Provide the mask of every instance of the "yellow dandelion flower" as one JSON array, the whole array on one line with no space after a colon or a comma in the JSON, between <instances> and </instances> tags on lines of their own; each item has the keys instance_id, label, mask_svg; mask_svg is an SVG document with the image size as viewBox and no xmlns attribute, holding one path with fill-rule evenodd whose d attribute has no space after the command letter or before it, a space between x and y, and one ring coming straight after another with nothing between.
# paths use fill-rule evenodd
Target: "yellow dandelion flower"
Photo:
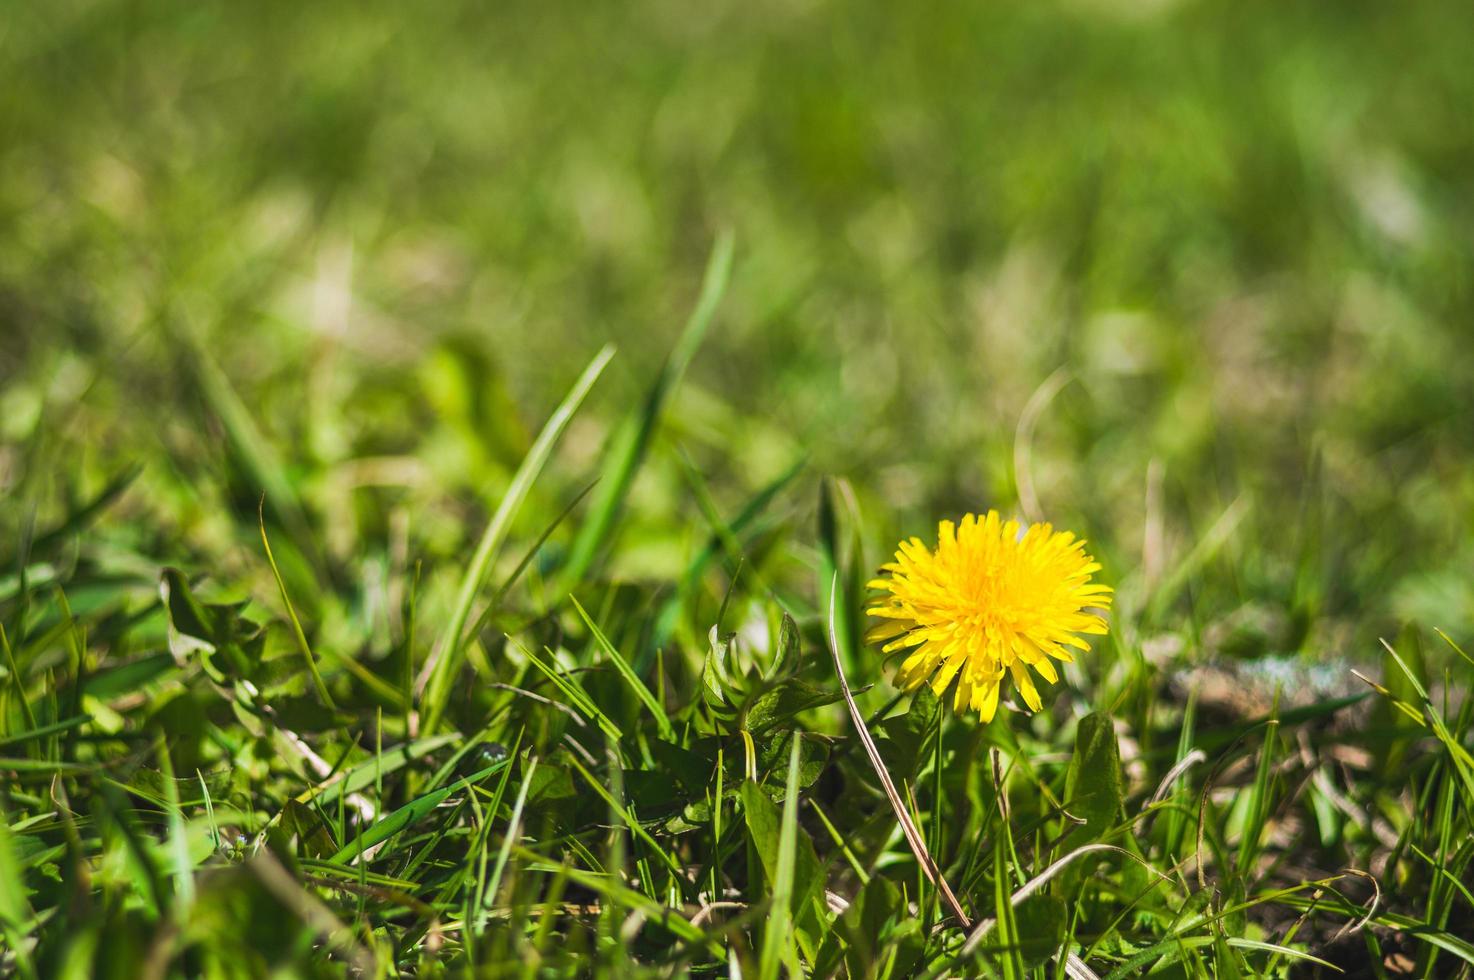
<instances>
[{"instance_id":1,"label":"yellow dandelion flower","mask_svg":"<svg viewBox=\"0 0 1474 980\"><path fill-rule=\"evenodd\" d=\"M1051 659L1072 662L1071 649L1090 649L1080 634L1106 634L1104 612L1110 606L1112 589L1090 579L1101 568L1084 549L1085 542L1046 523L1026 527L989 510L985 517L965 516L960 523L940 521L938 546L933 552L917 537L901 543L893 561L881 567L889 575L868 584L888 594L875 599L866 612L882 621L867 634L870 641L884 641L883 652L908 650L897 675L897 685L911 691L928 679L938 697L957 678L953 708L977 710L986 724L994 715L1006 673L1031 711L1043 706L1029 668L1052 684L1059 678Z\"/></svg>"}]
</instances>

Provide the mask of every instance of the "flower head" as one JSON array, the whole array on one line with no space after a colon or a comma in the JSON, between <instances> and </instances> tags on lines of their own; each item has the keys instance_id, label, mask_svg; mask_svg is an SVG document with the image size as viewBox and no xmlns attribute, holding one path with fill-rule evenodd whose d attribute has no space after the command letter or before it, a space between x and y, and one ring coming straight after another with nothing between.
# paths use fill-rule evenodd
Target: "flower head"
<instances>
[{"instance_id":1,"label":"flower head","mask_svg":"<svg viewBox=\"0 0 1474 980\"><path fill-rule=\"evenodd\" d=\"M1104 611L1110 606L1112 589L1090 579L1101 568L1084 549L1085 542L1068 532L1055 532L1050 524L1021 525L990 510L985 517L965 516L959 524L941 520L935 552L916 537L900 544L894 561L881 567L890 575L868 583L871 588L885 591L866 611L882 621L868 632L872 641L885 641L883 652L906 650L896 683L909 691L928 680L938 696L957 678L953 708L977 710L985 723L994 717L1004 676L1009 674L1027 706L1034 712L1043 707L1029 667L1053 684L1058 676L1052 660L1073 661L1072 649L1090 649L1080 634L1106 634Z\"/></svg>"}]
</instances>

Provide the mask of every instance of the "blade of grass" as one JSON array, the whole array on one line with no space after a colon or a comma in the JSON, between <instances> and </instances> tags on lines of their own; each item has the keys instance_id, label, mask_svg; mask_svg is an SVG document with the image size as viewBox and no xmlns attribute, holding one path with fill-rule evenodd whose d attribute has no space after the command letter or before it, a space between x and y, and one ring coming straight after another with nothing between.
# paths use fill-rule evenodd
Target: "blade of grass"
<instances>
[{"instance_id":1,"label":"blade of grass","mask_svg":"<svg viewBox=\"0 0 1474 980\"><path fill-rule=\"evenodd\" d=\"M1238 873L1247 875L1259 853L1265 825L1270 812L1270 783L1273 772L1274 752L1279 726L1278 720L1271 719L1266 726L1254 782L1250 791L1245 820L1240 839L1236 862Z\"/></svg>"},{"instance_id":2,"label":"blade of grass","mask_svg":"<svg viewBox=\"0 0 1474 980\"><path fill-rule=\"evenodd\" d=\"M468 944L468 966L473 962L469 956L471 950L470 943L484 928L486 918L484 911L490 900L487 895L487 848L492 828L513 771L511 764L504 768L484 814L474 792L467 794L478 829L471 852L477 855L474 891L468 878L463 909L463 919L467 926L465 937ZM509 754L508 759L517 758L525 730L519 732L518 737Z\"/></svg>"},{"instance_id":3,"label":"blade of grass","mask_svg":"<svg viewBox=\"0 0 1474 980\"><path fill-rule=\"evenodd\" d=\"M387 751L377 758L363 763L345 772L335 781L314 792L313 788L303 792L296 799L304 804L313 799L320 803L330 802L345 794L353 794L373 785L375 779L396 771L408 764L424 757L438 749L456 741L458 736L451 734L425 737Z\"/></svg>"},{"instance_id":4,"label":"blade of grass","mask_svg":"<svg viewBox=\"0 0 1474 980\"><path fill-rule=\"evenodd\" d=\"M1002 955L1000 964L1003 980L1022 980L1025 970L1019 945L1019 933L1013 905L1009 893L1009 875L1007 852L1009 848L1001 846L994 846L994 891L996 922ZM999 823L1005 837L1009 832L1009 825L1006 819Z\"/></svg>"},{"instance_id":5,"label":"blade of grass","mask_svg":"<svg viewBox=\"0 0 1474 980\"><path fill-rule=\"evenodd\" d=\"M1369 919L1371 924L1403 932L1452 954L1474 967L1474 944L1468 940L1444 930L1433 927L1413 917L1391 912L1380 912Z\"/></svg>"},{"instance_id":6,"label":"blade of grass","mask_svg":"<svg viewBox=\"0 0 1474 980\"><path fill-rule=\"evenodd\" d=\"M336 710L336 705L325 685L284 581L272 552L265 524L264 508L266 499L264 493L258 504L258 523L263 547L291 625L295 641L308 669L318 696L330 710Z\"/></svg>"},{"instance_id":7,"label":"blade of grass","mask_svg":"<svg viewBox=\"0 0 1474 980\"><path fill-rule=\"evenodd\" d=\"M1232 535L1251 508L1251 500L1241 495L1232 502L1172 572L1166 576L1154 592L1144 617L1147 622L1156 622L1181 589L1196 573L1210 562Z\"/></svg>"},{"instance_id":8,"label":"blade of grass","mask_svg":"<svg viewBox=\"0 0 1474 980\"><path fill-rule=\"evenodd\" d=\"M1152 962L1157 970L1178 961L1189 951L1213 945L1215 940L1214 936L1175 936L1138 953L1127 960L1106 976L1104 980L1124 980L1128 977L1138 976L1141 968ZM1345 972L1336 965L1307 953L1268 943L1238 938L1230 938L1225 941L1229 947L1270 952L1289 958L1315 963L1340 973Z\"/></svg>"},{"instance_id":9,"label":"blade of grass","mask_svg":"<svg viewBox=\"0 0 1474 980\"><path fill-rule=\"evenodd\" d=\"M564 677L555 669L555 665L546 664L528 649L523 648L522 652L534 666L571 702L573 707L582 713L593 718L603 731L617 743L623 739L622 731L617 724L595 705L589 697L573 679Z\"/></svg>"},{"instance_id":10,"label":"blade of grass","mask_svg":"<svg viewBox=\"0 0 1474 980\"><path fill-rule=\"evenodd\" d=\"M535 756L529 759L528 766L517 795L507 829L504 836L485 895L487 904L494 902L513 847L520 833L520 826L527 797L538 762Z\"/></svg>"},{"instance_id":11,"label":"blade of grass","mask_svg":"<svg viewBox=\"0 0 1474 980\"><path fill-rule=\"evenodd\" d=\"M720 880L723 854L722 841L722 816L724 796L724 750L719 745L715 775L715 783L714 796L711 800L712 828L712 856L710 860L710 901L715 902L721 898Z\"/></svg>"},{"instance_id":12,"label":"blade of grass","mask_svg":"<svg viewBox=\"0 0 1474 980\"><path fill-rule=\"evenodd\" d=\"M87 715L79 715L33 729L0 738L0 748L41 738L72 730L88 723L92 718Z\"/></svg>"},{"instance_id":13,"label":"blade of grass","mask_svg":"<svg viewBox=\"0 0 1474 980\"><path fill-rule=\"evenodd\" d=\"M575 756L569 755L568 760L589 785L632 832L652 850L672 872L679 876L684 874L675 860L649 833L629 810L619 804L614 797Z\"/></svg>"},{"instance_id":14,"label":"blade of grass","mask_svg":"<svg viewBox=\"0 0 1474 980\"><path fill-rule=\"evenodd\" d=\"M0 650L4 654L10 683L21 706L28 730L37 730L37 720L24 688L24 683L4 626L0 623Z\"/></svg>"},{"instance_id":15,"label":"blade of grass","mask_svg":"<svg viewBox=\"0 0 1474 980\"><path fill-rule=\"evenodd\" d=\"M759 973L761 980L777 980L780 963L787 961L795 975L801 975L793 948L791 907L797 843L798 786L800 758L800 733L793 732L783 808L781 815L778 852L768 915L764 930Z\"/></svg>"},{"instance_id":16,"label":"blade of grass","mask_svg":"<svg viewBox=\"0 0 1474 980\"><path fill-rule=\"evenodd\" d=\"M838 601L839 617L832 627L837 636L839 649L853 666L856 653L852 605L851 598L858 599L855 574L843 567L839 537L839 526L834 497L836 483L827 477L821 484L818 516L820 547L820 600L832 610L836 607L835 590L842 592ZM823 593L826 588L830 594L826 597Z\"/></svg>"},{"instance_id":17,"label":"blade of grass","mask_svg":"<svg viewBox=\"0 0 1474 980\"><path fill-rule=\"evenodd\" d=\"M458 788L465 787L468 791L479 782L509 765L510 759L504 759L454 783L424 795L397 809L373 824L358 839L342 848L328 859L333 864L343 864L354 859L365 850L391 837L440 805Z\"/></svg>"},{"instance_id":18,"label":"blade of grass","mask_svg":"<svg viewBox=\"0 0 1474 980\"><path fill-rule=\"evenodd\" d=\"M211 840L214 850L219 851L221 844L221 838L211 795L202 772L197 767L196 776L201 788L202 798L211 835Z\"/></svg>"},{"instance_id":19,"label":"blade of grass","mask_svg":"<svg viewBox=\"0 0 1474 980\"><path fill-rule=\"evenodd\" d=\"M455 605L439 641L436 660L428 677L421 703L424 714L422 731L435 731L450 697L450 686L461 665L463 632L473 604L489 573L492 562L513 519L551 455L553 448L614 353L612 346L605 346L593 359L550 418L520 466L483 534L463 577Z\"/></svg>"},{"instance_id":20,"label":"blade of grass","mask_svg":"<svg viewBox=\"0 0 1474 980\"><path fill-rule=\"evenodd\" d=\"M1011 908L1015 908L1038 891L1071 863L1092 853L1107 852L1117 853L1133 860L1157 876L1158 881L1170 883L1170 879L1137 855L1119 846L1097 843L1083 845L1060 858L1008 896L1007 905ZM958 955L960 959L970 955L997 924L995 917L980 921L968 937ZM1083 972L1090 974L1089 968L1074 953L1066 955L1066 971L1072 973Z\"/></svg>"},{"instance_id":21,"label":"blade of grass","mask_svg":"<svg viewBox=\"0 0 1474 980\"><path fill-rule=\"evenodd\" d=\"M269 496L272 508L288 531L293 542L310 549L309 558L320 571L323 565L322 557L311 546L310 524L283 461L261 430L226 375L210 356L194 331L182 326L173 331L187 355L186 359L208 407L224 428L230 446L259 490Z\"/></svg>"},{"instance_id":22,"label":"blade of grass","mask_svg":"<svg viewBox=\"0 0 1474 980\"><path fill-rule=\"evenodd\" d=\"M1418 694L1425 717L1419 720L1431 728L1450 756L1462 785L1465 799L1474 801L1474 757L1469 752L1449 730L1441 713L1436 710L1426 689L1406 662L1386 640L1382 638L1381 642Z\"/></svg>"},{"instance_id":23,"label":"blade of grass","mask_svg":"<svg viewBox=\"0 0 1474 980\"><path fill-rule=\"evenodd\" d=\"M161 736L157 744L163 793L168 828L167 847L174 873L176 897L186 911L193 902L195 894L193 872L193 863L190 857L184 816L180 804L179 790L167 744Z\"/></svg>"},{"instance_id":24,"label":"blade of grass","mask_svg":"<svg viewBox=\"0 0 1474 980\"><path fill-rule=\"evenodd\" d=\"M530 864L523 866L529 871L545 871L565 875L572 881L610 900L632 909L644 911L651 919L685 942L705 944L711 952L720 954L721 948L703 932L675 911L616 881L613 877L563 865L550 865L544 856L520 845L513 845L513 853Z\"/></svg>"},{"instance_id":25,"label":"blade of grass","mask_svg":"<svg viewBox=\"0 0 1474 980\"><path fill-rule=\"evenodd\" d=\"M1435 627L1434 632L1463 659L1472 666L1474 666L1474 658L1467 653L1451 638L1441 629Z\"/></svg>"},{"instance_id":26,"label":"blade of grass","mask_svg":"<svg viewBox=\"0 0 1474 980\"><path fill-rule=\"evenodd\" d=\"M414 698L418 625L418 612L419 594L423 564L422 560L415 560L413 573L404 602L402 648L403 666L401 676L404 732L414 732L416 722Z\"/></svg>"},{"instance_id":27,"label":"blade of grass","mask_svg":"<svg viewBox=\"0 0 1474 980\"><path fill-rule=\"evenodd\" d=\"M18 974L29 979L36 976L26 939L26 932L33 917L26 895L22 872L16 858L7 815L0 809L0 928L11 951Z\"/></svg>"},{"instance_id":28,"label":"blade of grass","mask_svg":"<svg viewBox=\"0 0 1474 980\"><path fill-rule=\"evenodd\" d=\"M717 241L707 264L698 300L680 336L641 406L624 419L611 441L601 472L598 489L589 513L574 542L561 575L559 594L568 594L583 579L612 532L632 482L644 460L671 393L679 383L703 339L729 281L733 254L733 236L724 233Z\"/></svg>"},{"instance_id":29,"label":"blade of grass","mask_svg":"<svg viewBox=\"0 0 1474 980\"><path fill-rule=\"evenodd\" d=\"M859 861L846 839L819 806L815 800L807 800L811 808L819 818L835 845L841 852L863 887L868 884L871 877Z\"/></svg>"},{"instance_id":30,"label":"blade of grass","mask_svg":"<svg viewBox=\"0 0 1474 980\"><path fill-rule=\"evenodd\" d=\"M657 722L662 736L667 739L674 739L674 732L669 717L650 691L585 610L575 597L570 596L573 605L599 646L631 688L640 701L645 705Z\"/></svg>"}]
</instances>

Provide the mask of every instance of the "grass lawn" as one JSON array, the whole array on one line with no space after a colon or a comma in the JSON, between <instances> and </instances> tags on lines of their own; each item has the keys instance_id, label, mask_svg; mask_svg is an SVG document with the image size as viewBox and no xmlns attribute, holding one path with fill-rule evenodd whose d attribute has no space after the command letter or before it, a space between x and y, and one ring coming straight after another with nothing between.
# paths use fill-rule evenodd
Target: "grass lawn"
<instances>
[{"instance_id":1,"label":"grass lawn","mask_svg":"<svg viewBox=\"0 0 1474 980\"><path fill-rule=\"evenodd\" d=\"M1121 0L939 6L782 0L753 4L171 3L166 0L21 0L0 17L0 974L22 977L627 976L1470 978L1474 970L1474 240L1474 10L1454 0L1408 5ZM938 524L993 511L1015 524L954 532Z\"/></svg>"}]
</instances>

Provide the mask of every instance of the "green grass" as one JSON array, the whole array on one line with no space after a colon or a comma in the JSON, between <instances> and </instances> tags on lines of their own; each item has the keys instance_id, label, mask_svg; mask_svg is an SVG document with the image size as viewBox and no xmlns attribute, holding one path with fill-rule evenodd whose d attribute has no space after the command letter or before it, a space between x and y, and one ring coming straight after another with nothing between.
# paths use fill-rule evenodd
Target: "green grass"
<instances>
[{"instance_id":1,"label":"green grass","mask_svg":"<svg viewBox=\"0 0 1474 980\"><path fill-rule=\"evenodd\" d=\"M485 5L209 4L70 0L9 11L0 35L0 973L21 976L663 976L1474 977L1474 575L1474 210L1474 81L1466 6L1065 2L1030 5ZM1007 705L990 725L891 686L892 665L863 643L865 584L901 538L988 507L1083 534L1117 592L1110 629L1028 716Z\"/></svg>"}]
</instances>

